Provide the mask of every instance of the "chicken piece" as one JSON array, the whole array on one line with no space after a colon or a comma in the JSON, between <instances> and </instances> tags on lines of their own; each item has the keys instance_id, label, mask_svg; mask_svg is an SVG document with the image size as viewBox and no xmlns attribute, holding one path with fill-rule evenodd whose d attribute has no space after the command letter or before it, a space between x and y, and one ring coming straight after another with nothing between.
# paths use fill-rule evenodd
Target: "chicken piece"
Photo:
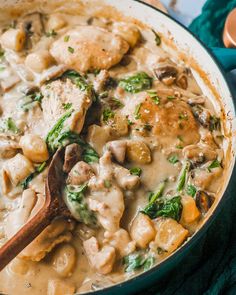
<instances>
[{"instance_id":1,"label":"chicken piece","mask_svg":"<svg viewBox=\"0 0 236 295\"><path fill-rule=\"evenodd\" d=\"M54 30L56 31L61 29L67 25L67 23L63 16L63 14L57 13L55 14L51 14L49 17L47 24L47 30L50 31Z\"/></svg>"},{"instance_id":2,"label":"chicken piece","mask_svg":"<svg viewBox=\"0 0 236 295\"><path fill-rule=\"evenodd\" d=\"M181 201L183 207L181 217L180 223L184 225L186 225L190 224L194 222L200 217L200 213L196 205L196 203L194 199L190 196L182 196Z\"/></svg>"},{"instance_id":3,"label":"chicken piece","mask_svg":"<svg viewBox=\"0 0 236 295\"><path fill-rule=\"evenodd\" d=\"M140 179L139 176L135 175L132 175L129 170L121 166L113 164L114 170L114 175L116 179L119 186L120 187L125 190L131 190L137 188L140 183Z\"/></svg>"},{"instance_id":4,"label":"chicken piece","mask_svg":"<svg viewBox=\"0 0 236 295\"><path fill-rule=\"evenodd\" d=\"M107 147L109 151L111 151L112 154L117 162L122 163L120 164L124 163L125 157L126 152L127 142L126 140L115 140L117 141L112 141L107 143Z\"/></svg>"},{"instance_id":5,"label":"chicken piece","mask_svg":"<svg viewBox=\"0 0 236 295\"><path fill-rule=\"evenodd\" d=\"M153 224L151 220L148 216L141 213L139 213L132 223L130 231L131 238L135 241L140 248L146 248L149 243L153 240L154 240L156 232Z\"/></svg>"},{"instance_id":6,"label":"chicken piece","mask_svg":"<svg viewBox=\"0 0 236 295\"><path fill-rule=\"evenodd\" d=\"M81 161L77 163L76 163L74 167L71 170L69 174L67 179L67 183L73 185L78 185L83 184L89 180L94 174L92 169L90 165L85 162Z\"/></svg>"},{"instance_id":7,"label":"chicken piece","mask_svg":"<svg viewBox=\"0 0 236 295\"><path fill-rule=\"evenodd\" d=\"M54 279L56 280L49 280L48 285L47 295L74 295L76 290L74 285L69 283L62 280Z\"/></svg>"},{"instance_id":8,"label":"chicken piece","mask_svg":"<svg viewBox=\"0 0 236 295\"><path fill-rule=\"evenodd\" d=\"M45 82L49 81L54 78L54 79L61 76L66 70L66 67L63 65L55 65L43 71L37 78L38 79L37 82L38 86L40 86L44 84Z\"/></svg>"},{"instance_id":9,"label":"chicken piece","mask_svg":"<svg viewBox=\"0 0 236 295\"><path fill-rule=\"evenodd\" d=\"M198 125L192 113L191 109L187 103L183 101L175 99L175 102L170 101L166 103L158 105L155 104L150 101L143 102L140 109L140 113L141 119L143 123L148 123L153 126L152 132L156 135L159 142L164 146L179 146L183 147L190 144L194 144L198 142L200 138L199 129Z\"/></svg>"},{"instance_id":10,"label":"chicken piece","mask_svg":"<svg viewBox=\"0 0 236 295\"><path fill-rule=\"evenodd\" d=\"M50 52L51 54L59 64L64 64L70 68L81 72L85 72L89 70L102 69L108 69L112 66L120 62L120 61L129 48L129 46L127 42L118 36L104 29L93 26L78 26L77 28L69 31L53 43ZM65 43L65 37L69 35L69 40Z\"/></svg>"},{"instance_id":11,"label":"chicken piece","mask_svg":"<svg viewBox=\"0 0 236 295\"><path fill-rule=\"evenodd\" d=\"M82 151L80 146L78 144L74 143L69 145L68 145L65 150L65 155L64 160L63 171L67 173L69 173L73 167L79 160L81 156Z\"/></svg>"},{"instance_id":12,"label":"chicken piece","mask_svg":"<svg viewBox=\"0 0 236 295\"><path fill-rule=\"evenodd\" d=\"M184 241L188 236L188 230L186 230L183 226L173 219L169 218L159 218L155 220L155 226L157 234L156 235L154 243L155 243L157 247L161 248L161 249L170 253L176 250Z\"/></svg>"},{"instance_id":13,"label":"chicken piece","mask_svg":"<svg viewBox=\"0 0 236 295\"><path fill-rule=\"evenodd\" d=\"M87 256L92 266L93 267L100 273L104 275L110 273L112 270L115 260L115 251L114 247L113 247L106 245L99 251L99 247L97 239L94 237L90 238L90 239L83 242L83 246L85 250Z\"/></svg>"},{"instance_id":14,"label":"chicken piece","mask_svg":"<svg viewBox=\"0 0 236 295\"><path fill-rule=\"evenodd\" d=\"M121 190L113 181L113 164L111 161L111 153L108 151L106 151L99 161L98 170L98 176L92 177L88 183L88 186L90 190L90 194L88 198L88 205L91 210L97 212L97 218L100 223L107 231L114 232L119 229L119 224L125 208L123 194Z\"/></svg>"},{"instance_id":15,"label":"chicken piece","mask_svg":"<svg viewBox=\"0 0 236 295\"><path fill-rule=\"evenodd\" d=\"M123 229L119 229L118 231L113 234L111 234L107 232L105 232L104 237L106 238L106 242L108 242L111 246L115 248L120 257L123 257L135 251L136 246L136 242L131 240L131 239L127 231Z\"/></svg>"},{"instance_id":16,"label":"chicken piece","mask_svg":"<svg viewBox=\"0 0 236 295\"><path fill-rule=\"evenodd\" d=\"M0 134L0 158L1 158L5 159L14 157L16 155L20 148L19 144L13 139L12 138L12 137L5 134Z\"/></svg>"},{"instance_id":17,"label":"chicken piece","mask_svg":"<svg viewBox=\"0 0 236 295\"><path fill-rule=\"evenodd\" d=\"M42 87L41 91L44 97L42 101L43 116L46 124L48 125L48 129L51 129L61 116L66 112L64 107L68 104L72 104L71 109L74 109L74 111L70 117L66 122L71 130L79 134L83 126L86 113L92 102L91 96L85 91L83 91L68 79L65 81L57 80L53 82Z\"/></svg>"},{"instance_id":18,"label":"chicken piece","mask_svg":"<svg viewBox=\"0 0 236 295\"><path fill-rule=\"evenodd\" d=\"M21 181L22 181L33 172L34 172L34 167L30 161L23 155L19 153L14 157L5 162L3 166L3 170L5 174L9 179L10 183L14 186L18 185Z\"/></svg>"},{"instance_id":19,"label":"chicken piece","mask_svg":"<svg viewBox=\"0 0 236 295\"><path fill-rule=\"evenodd\" d=\"M135 25L126 23L121 23L115 22L113 26L113 33L117 34L118 35L128 42L131 47L134 47L138 42L141 38L141 35L139 30Z\"/></svg>"}]
</instances>

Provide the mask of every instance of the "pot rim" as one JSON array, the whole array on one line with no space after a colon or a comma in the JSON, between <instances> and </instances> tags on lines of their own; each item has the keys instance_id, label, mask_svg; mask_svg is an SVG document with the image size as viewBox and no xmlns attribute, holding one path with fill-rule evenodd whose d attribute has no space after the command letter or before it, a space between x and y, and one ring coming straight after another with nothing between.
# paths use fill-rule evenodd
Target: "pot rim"
<instances>
[{"instance_id":1,"label":"pot rim","mask_svg":"<svg viewBox=\"0 0 236 295\"><path fill-rule=\"evenodd\" d=\"M228 178L228 182L224 192L216 207L214 209L211 214L206 221L196 233L178 249L172 254L163 261L158 264L149 270L139 274L136 276L119 283L113 285L99 290L82 293L82 294L87 295L94 295L112 294L112 291L117 288L121 288L125 285L130 285L135 283L142 279L145 280L160 269L160 268L164 268L171 264L175 260L183 253L188 249L191 248L209 227L221 209L220 209L223 205L226 200L226 195L230 185L232 181L233 175L236 177L236 170L235 155L233 155L234 161L233 167L231 172ZM233 110L236 114L236 101L234 101L233 96L232 86L225 77L226 73L218 60L211 51L197 36L181 23L177 20L173 18L168 14L153 6L141 0L131 0L139 3L139 4L147 6L152 9L168 18L172 21L178 26L182 27L186 32L193 36L196 40L211 58L217 66L231 95L230 99L232 100L234 109Z\"/></svg>"}]
</instances>

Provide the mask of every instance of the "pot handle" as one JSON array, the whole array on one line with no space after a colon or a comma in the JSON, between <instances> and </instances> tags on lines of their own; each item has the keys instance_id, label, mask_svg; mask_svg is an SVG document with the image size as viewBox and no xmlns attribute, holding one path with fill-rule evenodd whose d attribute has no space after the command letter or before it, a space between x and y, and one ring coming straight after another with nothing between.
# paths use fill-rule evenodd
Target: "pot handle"
<instances>
[{"instance_id":1,"label":"pot handle","mask_svg":"<svg viewBox=\"0 0 236 295\"><path fill-rule=\"evenodd\" d=\"M217 59L220 63L225 71L228 72L234 69L236 69L236 49L228 48L218 48L214 47L216 48L211 48L211 50L213 54Z\"/></svg>"}]
</instances>

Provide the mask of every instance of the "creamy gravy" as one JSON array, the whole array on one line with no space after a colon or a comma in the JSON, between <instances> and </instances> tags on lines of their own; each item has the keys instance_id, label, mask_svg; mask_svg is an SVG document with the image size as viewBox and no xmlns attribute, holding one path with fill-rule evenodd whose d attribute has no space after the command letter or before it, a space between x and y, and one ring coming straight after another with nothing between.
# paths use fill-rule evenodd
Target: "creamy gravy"
<instances>
[{"instance_id":1,"label":"creamy gravy","mask_svg":"<svg viewBox=\"0 0 236 295\"><path fill-rule=\"evenodd\" d=\"M44 202L44 184L50 159L58 147L67 145L65 171L68 175L67 184L63 196L73 216L73 220L56 220L30 245L0 273L0 291L9 294L43 294L54 295L79 293L104 288L127 279L154 266L176 250L191 236L206 217L208 211L217 198L224 173L224 159L222 123L211 102L202 92L188 67L163 49L160 36L150 28L142 28L128 20L124 22L103 18L77 15L61 8L60 13L50 12L37 12L7 21L1 28L1 54L0 77L1 92L0 151L1 180L0 217L0 245L4 244L19 228L37 212Z\"/></svg>"}]
</instances>

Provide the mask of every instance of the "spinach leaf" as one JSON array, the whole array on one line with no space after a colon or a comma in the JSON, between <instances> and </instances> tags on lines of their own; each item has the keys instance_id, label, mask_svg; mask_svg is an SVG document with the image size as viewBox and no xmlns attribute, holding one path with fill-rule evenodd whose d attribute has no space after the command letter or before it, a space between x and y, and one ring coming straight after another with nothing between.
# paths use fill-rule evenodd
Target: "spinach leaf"
<instances>
[{"instance_id":1,"label":"spinach leaf","mask_svg":"<svg viewBox=\"0 0 236 295\"><path fill-rule=\"evenodd\" d=\"M0 132L10 132L16 134L20 133L20 132L19 128L16 125L14 121L11 117L9 117L5 119L0 122Z\"/></svg>"},{"instance_id":2,"label":"spinach leaf","mask_svg":"<svg viewBox=\"0 0 236 295\"><path fill-rule=\"evenodd\" d=\"M185 185L187 177L188 172L190 168L190 162L187 161L184 166L182 170L178 181L177 190L178 192L182 191Z\"/></svg>"},{"instance_id":3,"label":"spinach leaf","mask_svg":"<svg viewBox=\"0 0 236 295\"><path fill-rule=\"evenodd\" d=\"M124 257L123 262L123 263L125 266L125 272L132 272L134 271L142 268L145 271L149 270L154 264L155 262L155 258L152 256L145 258L145 255L141 253L135 252L137 253L134 253Z\"/></svg>"},{"instance_id":4,"label":"spinach leaf","mask_svg":"<svg viewBox=\"0 0 236 295\"><path fill-rule=\"evenodd\" d=\"M33 173L30 174L21 184L21 185L24 190L28 188L29 184L33 179L35 177L42 172L44 172L42 171L46 168L47 162L44 162L40 164Z\"/></svg>"},{"instance_id":5,"label":"spinach leaf","mask_svg":"<svg viewBox=\"0 0 236 295\"><path fill-rule=\"evenodd\" d=\"M159 203L158 199L161 197L164 190L165 189L166 181L165 181L161 183L160 184L157 189L155 193L150 193L149 198L149 202L147 206L142 210L140 211L143 213L147 215L152 219L156 218L157 211L159 210Z\"/></svg>"},{"instance_id":6,"label":"spinach leaf","mask_svg":"<svg viewBox=\"0 0 236 295\"><path fill-rule=\"evenodd\" d=\"M125 265L125 272L131 272L136 270L142 267L144 262L144 260L142 256L138 253L134 253L127 256L125 256L123 261Z\"/></svg>"},{"instance_id":7,"label":"spinach leaf","mask_svg":"<svg viewBox=\"0 0 236 295\"><path fill-rule=\"evenodd\" d=\"M197 191L197 188L191 184L190 183L187 187L186 192L188 195L194 197Z\"/></svg>"},{"instance_id":8,"label":"spinach leaf","mask_svg":"<svg viewBox=\"0 0 236 295\"><path fill-rule=\"evenodd\" d=\"M159 210L157 212L156 217L160 216L167 217L174 219L178 221L180 220L182 210L181 197L179 196L177 196L169 200L165 201L161 204L160 202L159 206Z\"/></svg>"},{"instance_id":9,"label":"spinach leaf","mask_svg":"<svg viewBox=\"0 0 236 295\"><path fill-rule=\"evenodd\" d=\"M81 146L83 150L82 154L82 158L86 163L98 162L99 157L96 151L88 144L81 139L80 136L72 131L68 130L68 128L64 126L65 121L70 117L73 111L74 110L70 110L63 115L54 126L48 134L46 140L46 141L50 154L54 154L58 148L64 147L72 143L77 143Z\"/></svg>"},{"instance_id":10,"label":"spinach leaf","mask_svg":"<svg viewBox=\"0 0 236 295\"><path fill-rule=\"evenodd\" d=\"M89 210L87 203L86 204L85 193L87 188L87 184L83 184L85 185L77 185L79 186L71 185L67 185L65 189L64 199L66 204L72 215L75 219L87 225L93 226L97 226L97 221L96 217L93 213L93 212Z\"/></svg>"},{"instance_id":11,"label":"spinach leaf","mask_svg":"<svg viewBox=\"0 0 236 295\"><path fill-rule=\"evenodd\" d=\"M134 167L130 169L129 170L131 175L133 175L140 176L142 172L142 169L138 167Z\"/></svg>"},{"instance_id":12,"label":"spinach leaf","mask_svg":"<svg viewBox=\"0 0 236 295\"><path fill-rule=\"evenodd\" d=\"M154 266L155 262L155 257L151 256L147 258L144 263L143 266L144 271L146 271L150 269Z\"/></svg>"},{"instance_id":13,"label":"spinach leaf","mask_svg":"<svg viewBox=\"0 0 236 295\"><path fill-rule=\"evenodd\" d=\"M209 165L207 169L208 169L209 172L213 171L211 170L215 168L221 167L221 163L217 160L219 159L214 160L210 165Z\"/></svg>"},{"instance_id":14,"label":"spinach leaf","mask_svg":"<svg viewBox=\"0 0 236 295\"><path fill-rule=\"evenodd\" d=\"M134 75L121 80L120 79L119 86L119 87L123 88L126 91L132 93L137 93L144 90L149 89L152 87L152 83L153 79L144 72L138 72L138 73Z\"/></svg>"}]
</instances>

